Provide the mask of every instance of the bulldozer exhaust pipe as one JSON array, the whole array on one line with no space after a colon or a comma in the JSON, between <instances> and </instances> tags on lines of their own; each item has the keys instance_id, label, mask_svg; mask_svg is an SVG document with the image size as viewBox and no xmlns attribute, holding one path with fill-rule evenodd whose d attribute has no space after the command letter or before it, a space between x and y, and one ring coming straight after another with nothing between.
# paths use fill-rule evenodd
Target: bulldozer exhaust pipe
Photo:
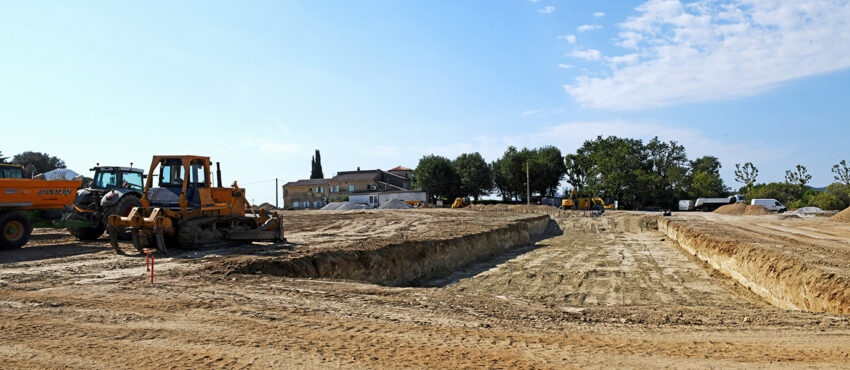
<instances>
[{"instance_id":1,"label":"bulldozer exhaust pipe","mask_svg":"<svg viewBox=\"0 0 850 370\"><path fill-rule=\"evenodd\" d=\"M220 162L216 162L216 172L218 187L221 188L223 187L222 184L221 172L220 167Z\"/></svg>"}]
</instances>

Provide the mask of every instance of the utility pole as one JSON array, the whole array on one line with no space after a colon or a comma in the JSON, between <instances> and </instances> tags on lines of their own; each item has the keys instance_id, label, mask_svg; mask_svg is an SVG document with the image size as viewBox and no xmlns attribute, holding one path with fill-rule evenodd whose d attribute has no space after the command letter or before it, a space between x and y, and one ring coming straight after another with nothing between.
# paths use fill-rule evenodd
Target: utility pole
<instances>
[{"instance_id":1,"label":"utility pole","mask_svg":"<svg viewBox=\"0 0 850 370\"><path fill-rule=\"evenodd\" d=\"M530 190L530 175L529 166L529 162L528 160L526 164L527 180L527 204L531 205Z\"/></svg>"},{"instance_id":2,"label":"utility pole","mask_svg":"<svg viewBox=\"0 0 850 370\"><path fill-rule=\"evenodd\" d=\"M279 202L278 204L279 198L279 192L278 194L279 189L278 182L278 178L276 178L275 181L275 207L278 208L279 208Z\"/></svg>"}]
</instances>

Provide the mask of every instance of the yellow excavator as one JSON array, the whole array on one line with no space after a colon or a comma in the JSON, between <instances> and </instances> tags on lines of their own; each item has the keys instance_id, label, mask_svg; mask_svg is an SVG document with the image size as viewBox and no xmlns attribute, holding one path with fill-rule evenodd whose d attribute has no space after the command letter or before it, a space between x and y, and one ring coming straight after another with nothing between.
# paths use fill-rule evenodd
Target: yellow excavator
<instances>
[{"instance_id":1,"label":"yellow excavator","mask_svg":"<svg viewBox=\"0 0 850 370\"><path fill-rule=\"evenodd\" d=\"M561 209L584 210L599 209L614 209L614 204L606 204L602 198L598 197L578 197L575 189L571 193L569 198L562 200Z\"/></svg>"},{"instance_id":2,"label":"yellow excavator","mask_svg":"<svg viewBox=\"0 0 850 370\"><path fill-rule=\"evenodd\" d=\"M142 253L146 247L154 247L167 254L170 248L200 249L254 241L285 241L282 219L279 215L262 210L256 214L246 215L247 203L244 188L239 188L235 180L231 187L222 187L220 168L217 163L218 188L211 186L209 157L184 155L180 156L154 156L142 194L141 206L133 208L127 216L114 215L107 219L111 245L120 253L118 239L112 231L125 228L129 231L134 247ZM158 177L158 187L152 182Z\"/></svg>"}]
</instances>

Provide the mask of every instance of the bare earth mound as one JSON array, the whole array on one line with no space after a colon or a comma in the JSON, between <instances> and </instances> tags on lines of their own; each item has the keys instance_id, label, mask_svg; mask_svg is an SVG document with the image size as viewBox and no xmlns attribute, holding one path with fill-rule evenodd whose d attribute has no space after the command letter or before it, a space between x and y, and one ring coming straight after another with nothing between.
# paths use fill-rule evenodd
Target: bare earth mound
<instances>
[{"instance_id":1,"label":"bare earth mound","mask_svg":"<svg viewBox=\"0 0 850 370\"><path fill-rule=\"evenodd\" d=\"M734 204L726 205L720 207L713 212L717 213L731 215L743 215L746 210L747 206L743 203L738 203Z\"/></svg>"},{"instance_id":2,"label":"bare earth mound","mask_svg":"<svg viewBox=\"0 0 850 370\"><path fill-rule=\"evenodd\" d=\"M773 213L765 208L766 207L755 205L750 205L746 207L744 214L745 215L769 215Z\"/></svg>"},{"instance_id":3,"label":"bare earth mound","mask_svg":"<svg viewBox=\"0 0 850 370\"><path fill-rule=\"evenodd\" d=\"M738 203L721 206L713 212L717 213L729 215L768 215L772 213L765 208L761 206L753 205L747 205L744 203Z\"/></svg>"},{"instance_id":4,"label":"bare earth mound","mask_svg":"<svg viewBox=\"0 0 850 370\"><path fill-rule=\"evenodd\" d=\"M831 217L831 220L840 222L849 223L850 223L850 207L848 207L848 208L837 214Z\"/></svg>"}]
</instances>

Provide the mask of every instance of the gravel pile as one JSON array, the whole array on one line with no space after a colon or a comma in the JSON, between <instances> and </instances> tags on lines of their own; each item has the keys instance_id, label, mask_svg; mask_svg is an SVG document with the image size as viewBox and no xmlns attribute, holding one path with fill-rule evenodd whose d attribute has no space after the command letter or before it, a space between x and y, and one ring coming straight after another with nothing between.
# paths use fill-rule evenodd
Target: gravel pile
<instances>
[{"instance_id":1,"label":"gravel pile","mask_svg":"<svg viewBox=\"0 0 850 370\"><path fill-rule=\"evenodd\" d=\"M321 208L320 210L330 211L332 210L336 210L340 207L345 203L348 203L346 202L333 202L331 203L330 203Z\"/></svg>"},{"instance_id":2,"label":"gravel pile","mask_svg":"<svg viewBox=\"0 0 850 370\"><path fill-rule=\"evenodd\" d=\"M335 209L340 211L349 210L358 210L367 209L367 205L366 204L358 203L345 202L341 202L342 205Z\"/></svg>"},{"instance_id":3,"label":"gravel pile","mask_svg":"<svg viewBox=\"0 0 850 370\"><path fill-rule=\"evenodd\" d=\"M803 207L798 209L793 213L800 214L821 214L825 213L825 211L817 207Z\"/></svg>"},{"instance_id":4,"label":"gravel pile","mask_svg":"<svg viewBox=\"0 0 850 370\"><path fill-rule=\"evenodd\" d=\"M401 200L395 199L386 202L377 208L382 209L410 209L411 205Z\"/></svg>"}]
</instances>

